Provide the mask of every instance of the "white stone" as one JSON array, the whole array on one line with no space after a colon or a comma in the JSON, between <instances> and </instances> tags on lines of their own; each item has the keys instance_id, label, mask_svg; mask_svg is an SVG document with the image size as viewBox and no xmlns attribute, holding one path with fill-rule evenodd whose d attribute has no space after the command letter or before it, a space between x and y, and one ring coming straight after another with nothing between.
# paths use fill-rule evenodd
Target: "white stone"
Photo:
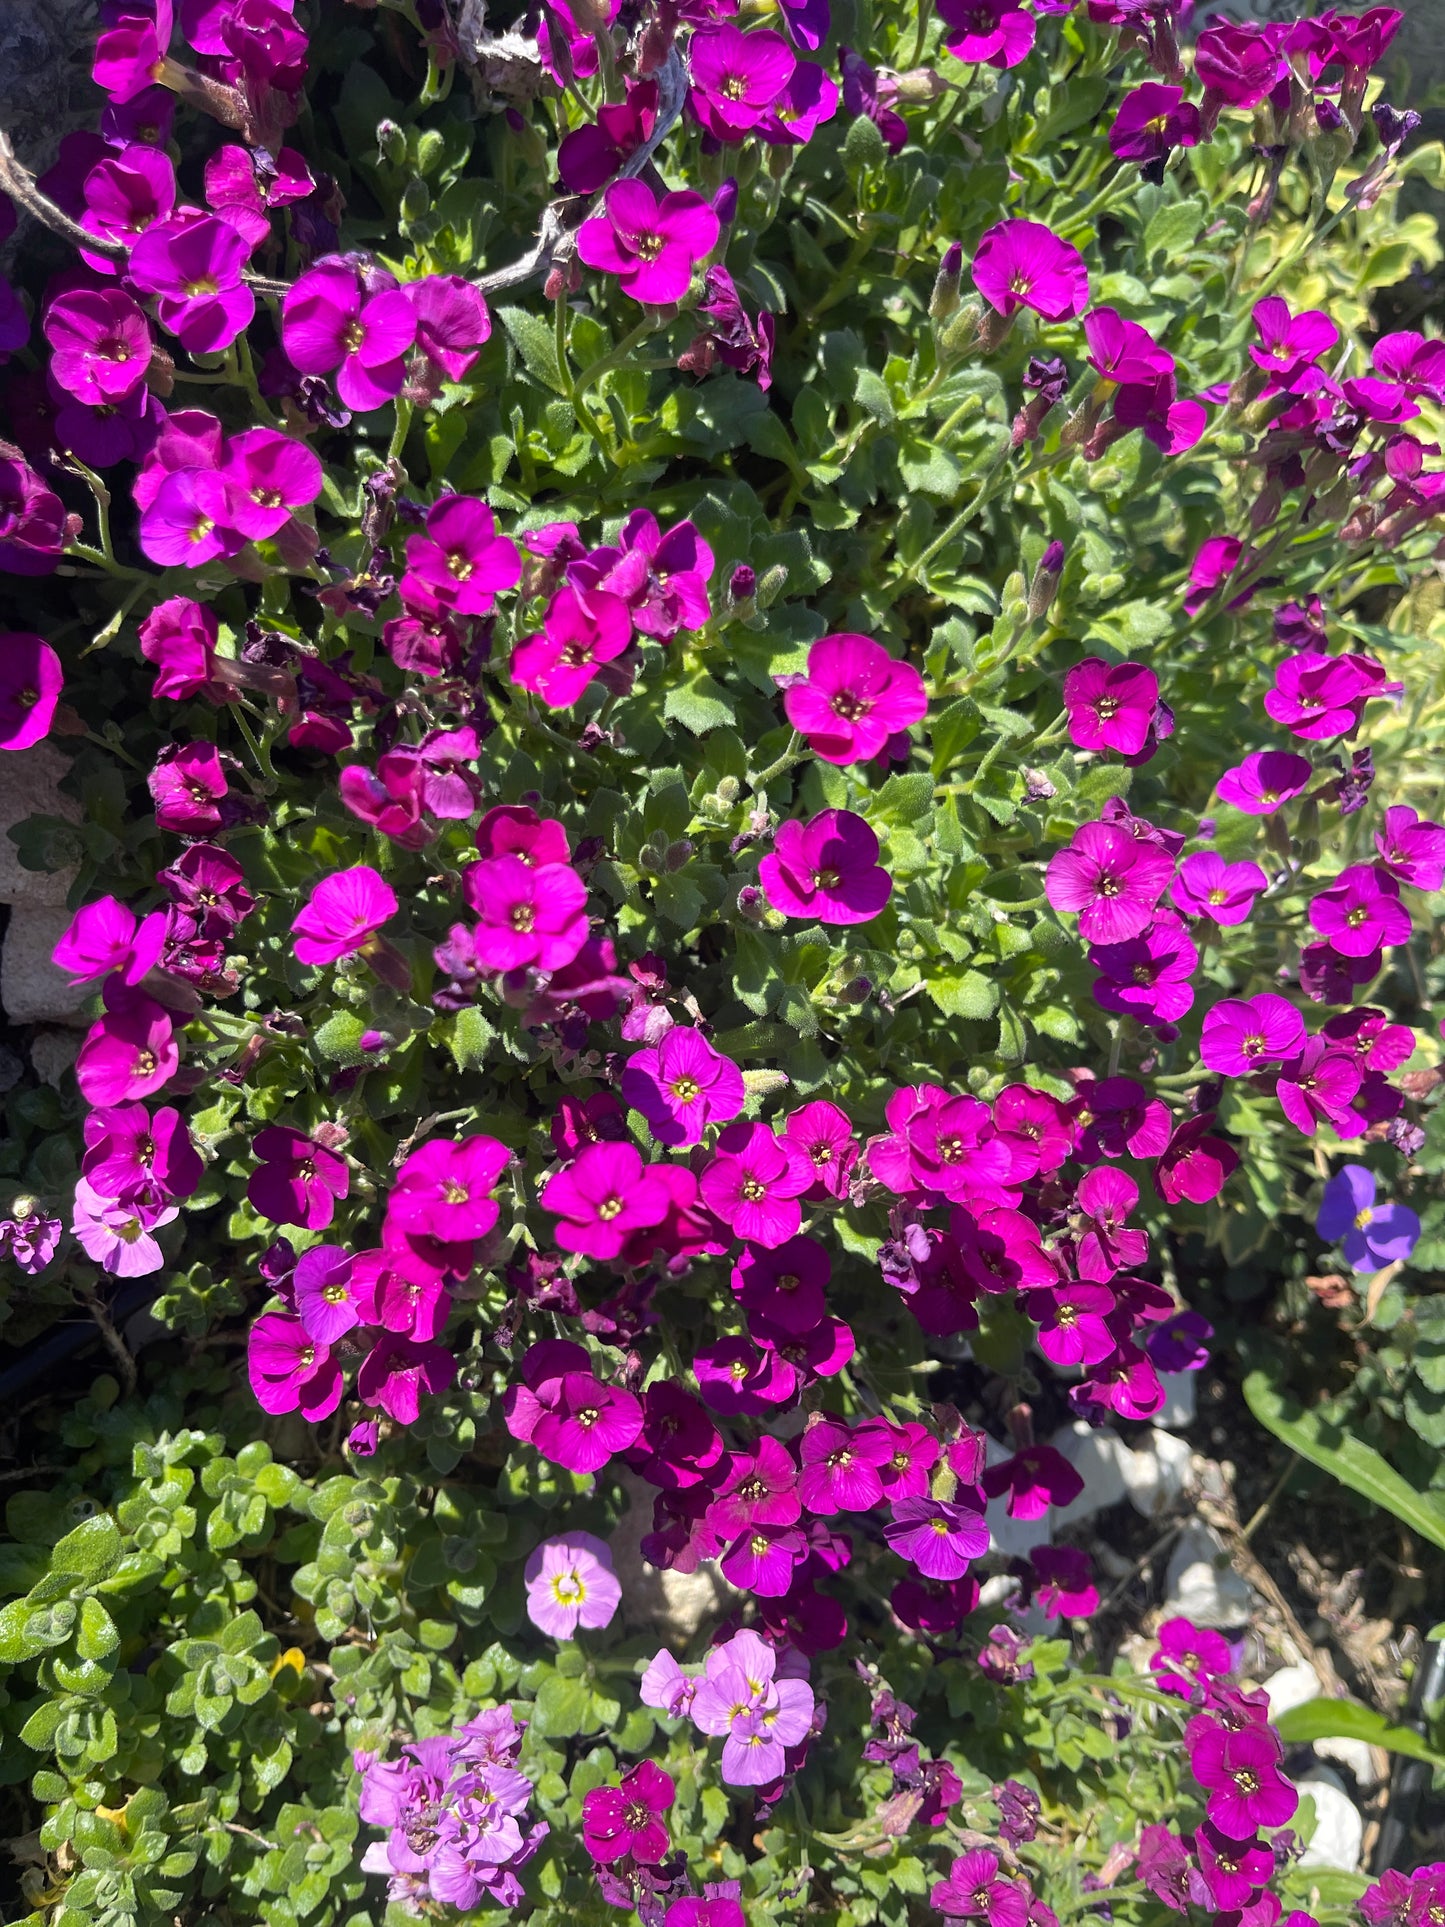
<instances>
[{"instance_id":1,"label":"white stone","mask_svg":"<svg viewBox=\"0 0 1445 1927\"><path fill-rule=\"evenodd\" d=\"M1154 1415L1154 1424L1166 1428L1182 1428L1190 1424L1196 1416L1197 1373L1189 1371L1174 1373L1159 1373L1160 1379L1166 1395L1165 1403L1158 1413Z\"/></svg>"},{"instance_id":2,"label":"white stone","mask_svg":"<svg viewBox=\"0 0 1445 1927\"><path fill-rule=\"evenodd\" d=\"M84 984L73 988L68 974L54 966L50 953L72 919L67 909L17 907L12 910L0 955L0 1007L13 1024L50 1022L86 1024L82 1010L92 994L92 987Z\"/></svg>"},{"instance_id":3,"label":"white stone","mask_svg":"<svg viewBox=\"0 0 1445 1927\"><path fill-rule=\"evenodd\" d=\"M1135 1451L1121 1445L1121 1471L1131 1504L1146 1519L1159 1519L1169 1512L1182 1497L1188 1484L1193 1453L1188 1443L1166 1431L1155 1428L1146 1443Z\"/></svg>"},{"instance_id":4,"label":"white stone","mask_svg":"<svg viewBox=\"0 0 1445 1927\"><path fill-rule=\"evenodd\" d=\"M31 1039L28 1047L32 1066L42 1081L54 1088L59 1089L65 1074L74 1063L80 1046L80 1036L76 1031L42 1030Z\"/></svg>"},{"instance_id":5,"label":"white stone","mask_svg":"<svg viewBox=\"0 0 1445 1927\"><path fill-rule=\"evenodd\" d=\"M1166 1611L1182 1615L1197 1625L1218 1630L1242 1627L1251 1617L1254 1597L1249 1586L1230 1564L1224 1542L1214 1530L1200 1520L1190 1520L1179 1534L1166 1574Z\"/></svg>"},{"instance_id":6,"label":"white stone","mask_svg":"<svg viewBox=\"0 0 1445 1927\"><path fill-rule=\"evenodd\" d=\"M1316 1756L1344 1767L1351 1775L1360 1792L1368 1792L1380 1783L1382 1777L1377 1759L1376 1750L1362 1739L1345 1737L1326 1737L1315 1741L1312 1748Z\"/></svg>"},{"instance_id":7,"label":"white stone","mask_svg":"<svg viewBox=\"0 0 1445 1927\"><path fill-rule=\"evenodd\" d=\"M706 1563L690 1574L654 1568L642 1558L640 1538L652 1529L654 1490L633 1473L621 1474L630 1502L609 1542L615 1571L622 1587L622 1613L627 1625L654 1631L675 1644L685 1644L704 1626L721 1619L741 1597L721 1576L715 1564Z\"/></svg>"},{"instance_id":8,"label":"white stone","mask_svg":"<svg viewBox=\"0 0 1445 1927\"><path fill-rule=\"evenodd\" d=\"M1321 1683L1313 1667L1303 1662L1281 1668L1264 1682L1263 1689L1268 1699L1270 1720L1277 1720L1287 1712L1322 1696Z\"/></svg>"},{"instance_id":9,"label":"white stone","mask_svg":"<svg viewBox=\"0 0 1445 1927\"><path fill-rule=\"evenodd\" d=\"M1124 1471L1125 1456L1128 1451L1115 1431L1108 1427L1095 1428L1080 1420L1057 1432L1049 1442L1073 1465L1084 1481L1084 1490L1069 1506L1054 1509L1053 1522L1055 1526L1083 1521L1123 1500L1127 1493Z\"/></svg>"},{"instance_id":10,"label":"white stone","mask_svg":"<svg viewBox=\"0 0 1445 1927\"><path fill-rule=\"evenodd\" d=\"M72 869L54 873L25 870L20 864L17 848L7 831L33 814L57 816L72 824L81 822L81 806L57 788L70 765L52 743L45 741L23 750L0 753L0 904L58 908L64 905L76 872Z\"/></svg>"},{"instance_id":11,"label":"white stone","mask_svg":"<svg viewBox=\"0 0 1445 1927\"><path fill-rule=\"evenodd\" d=\"M1309 1796L1314 1800L1316 1819L1315 1830L1298 1863L1302 1868L1321 1867L1353 1872L1358 1871L1363 1841L1363 1817L1335 1775L1327 1769L1318 1769L1296 1783L1301 1796Z\"/></svg>"}]
</instances>

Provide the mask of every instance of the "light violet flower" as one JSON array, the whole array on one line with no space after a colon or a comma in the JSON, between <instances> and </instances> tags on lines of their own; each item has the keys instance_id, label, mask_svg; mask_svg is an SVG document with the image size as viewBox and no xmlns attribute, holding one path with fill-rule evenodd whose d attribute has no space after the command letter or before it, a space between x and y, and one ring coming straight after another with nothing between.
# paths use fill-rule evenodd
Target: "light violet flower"
<instances>
[{"instance_id":1,"label":"light violet flower","mask_svg":"<svg viewBox=\"0 0 1445 1927\"><path fill-rule=\"evenodd\" d=\"M579 1625L592 1629L601 1629L611 1623L621 1599L621 1585L613 1570L611 1553L605 1542L588 1533L574 1530L544 1542L529 1555L524 1568L527 1616L544 1634L557 1639L572 1639Z\"/></svg>"},{"instance_id":2,"label":"light violet flower","mask_svg":"<svg viewBox=\"0 0 1445 1927\"><path fill-rule=\"evenodd\" d=\"M84 1176L76 1180L71 1230L88 1256L112 1275L126 1277L149 1275L166 1263L162 1249L152 1234L154 1229L175 1219L179 1212L174 1203L152 1208L138 1202L126 1203L99 1193Z\"/></svg>"},{"instance_id":3,"label":"light violet flower","mask_svg":"<svg viewBox=\"0 0 1445 1927\"><path fill-rule=\"evenodd\" d=\"M784 708L789 720L821 759L839 766L872 759L888 746L890 738L922 720L928 707L923 678L912 664L895 660L881 644L861 634L840 634L823 637L809 649L807 677L784 690Z\"/></svg>"},{"instance_id":4,"label":"light violet flower","mask_svg":"<svg viewBox=\"0 0 1445 1927\"><path fill-rule=\"evenodd\" d=\"M383 924L396 914L399 906L395 893L374 869L362 865L324 877L290 927L296 935L295 952L301 962L316 965L332 963L363 949Z\"/></svg>"},{"instance_id":5,"label":"light violet flower","mask_svg":"<svg viewBox=\"0 0 1445 1927\"><path fill-rule=\"evenodd\" d=\"M605 217L584 222L578 232L577 251L585 265L617 274L623 291L639 302L660 305L679 300L689 289L695 267L717 246L721 227L715 210L701 195L688 191L668 193L659 201L647 184L635 179L615 180L604 195Z\"/></svg>"}]
</instances>

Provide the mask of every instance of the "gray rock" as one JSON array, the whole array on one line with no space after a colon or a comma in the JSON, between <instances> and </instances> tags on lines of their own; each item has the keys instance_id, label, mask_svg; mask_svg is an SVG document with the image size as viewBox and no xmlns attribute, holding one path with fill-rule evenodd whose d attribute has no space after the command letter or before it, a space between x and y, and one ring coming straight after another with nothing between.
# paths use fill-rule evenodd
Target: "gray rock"
<instances>
[{"instance_id":1,"label":"gray rock","mask_svg":"<svg viewBox=\"0 0 1445 1927\"><path fill-rule=\"evenodd\" d=\"M70 912L65 909L15 907L12 911L0 955L0 1006L11 1023L20 1024L43 1022L86 1024L82 1011L90 995L90 986L72 987L69 977L51 962L52 950L70 922Z\"/></svg>"},{"instance_id":2,"label":"gray rock","mask_svg":"<svg viewBox=\"0 0 1445 1927\"><path fill-rule=\"evenodd\" d=\"M39 1032L29 1041L29 1054L33 1068L42 1081L58 1090L66 1073L74 1064L81 1041L78 1032L47 1029Z\"/></svg>"},{"instance_id":3,"label":"gray rock","mask_svg":"<svg viewBox=\"0 0 1445 1927\"><path fill-rule=\"evenodd\" d=\"M11 137L19 157L34 172L42 172L53 160L63 135L81 126L96 125L103 100L89 77L98 18L98 0L0 0L0 124ZM24 223L3 252L16 259L27 240Z\"/></svg>"},{"instance_id":4,"label":"gray rock","mask_svg":"<svg viewBox=\"0 0 1445 1927\"><path fill-rule=\"evenodd\" d=\"M1140 1447L1132 1450L1120 1444L1121 1470L1130 1503L1144 1518L1161 1519L1176 1506L1188 1486L1193 1453L1187 1442L1162 1429L1154 1428Z\"/></svg>"},{"instance_id":5,"label":"gray rock","mask_svg":"<svg viewBox=\"0 0 1445 1927\"><path fill-rule=\"evenodd\" d=\"M0 903L33 908L61 908L76 874L74 868L56 872L38 872L25 869L20 865L17 847L8 834L9 828L36 814L54 816L78 825L82 814L79 803L59 790L58 785L70 766L67 758L48 740L25 750L0 753Z\"/></svg>"},{"instance_id":6,"label":"gray rock","mask_svg":"<svg viewBox=\"0 0 1445 1927\"><path fill-rule=\"evenodd\" d=\"M630 1502L609 1542L615 1571L622 1587L622 1614L629 1627L652 1631L675 1648L687 1644L704 1625L720 1620L741 1596L723 1580L712 1563L690 1574L654 1568L642 1558L640 1538L652 1528L654 1490L633 1473L621 1474Z\"/></svg>"},{"instance_id":7,"label":"gray rock","mask_svg":"<svg viewBox=\"0 0 1445 1927\"><path fill-rule=\"evenodd\" d=\"M1296 1783L1301 1796L1309 1795L1314 1802L1316 1818L1315 1830L1298 1863L1302 1868L1319 1867L1353 1872L1358 1871L1363 1841L1363 1816L1344 1790L1337 1776L1327 1769L1319 1768Z\"/></svg>"},{"instance_id":8,"label":"gray rock","mask_svg":"<svg viewBox=\"0 0 1445 1927\"><path fill-rule=\"evenodd\" d=\"M1108 1427L1093 1428L1084 1421L1077 1421L1055 1434L1050 1442L1073 1465L1084 1481L1084 1491L1069 1506L1055 1509L1053 1516L1055 1525L1074 1524L1087 1519L1124 1499L1128 1495L1123 1466L1128 1449L1114 1430Z\"/></svg>"},{"instance_id":9,"label":"gray rock","mask_svg":"<svg viewBox=\"0 0 1445 1927\"><path fill-rule=\"evenodd\" d=\"M1221 1536L1202 1521L1193 1518L1181 1531L1166 1573L1166 1612L1180 1614L1200 1626L1219 1630L1242 1627L1250 1620L1254 1599L1250 1586L1232 1567Z\"/></svg>"},{"instance_id":10,"label":"gray rock","mask_svg":"<svg viewBox=\"0 0 1445 1927\"><path fill-rule=\"evenodd\" d=\"M1160 1380L1166 1394L1165 1404L1154 1417L1154 1423L1162 1428L1181 1429L1192 1423L1196 1415L1197 1372L1184 1371L1176 1373L1160 1373Z\"/></svg>"}]
</instances>

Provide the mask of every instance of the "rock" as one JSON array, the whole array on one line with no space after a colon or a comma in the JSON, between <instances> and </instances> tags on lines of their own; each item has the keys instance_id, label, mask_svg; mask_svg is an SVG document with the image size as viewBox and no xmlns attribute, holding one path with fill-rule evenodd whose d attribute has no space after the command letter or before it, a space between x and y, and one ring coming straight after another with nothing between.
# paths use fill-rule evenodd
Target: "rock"
<instances>
[{"instance_id":1,"label":"rock","mask_svg":"<svg viewBox=\"0 0 1445 1927\"><path fill-rule=\"evenodd\" d=\"M1054 1509L1053 1525L1073 1524L1087 1519L1124 1499L1127 1493L1123 1464L1128 1449L1115 1431L1108 1427L1095 1428L1080 1420L1056 1433L1049 1442L1075 1467L1084 1480L1084 1491L1069 1506Z\"/></svg>"},{"instance_id":2,"label":"rock","mask_svg":"<svg viewBox=\"0 0 1445 1927\"><path fill-rule=\"evenodd\" d=\"M30 1041L29 1054L33 1068L42 1081L54 1088L59 1089L65 1074L75 1062L81 1041L78 1032L53 1030L39 1031Z\"/></svg>"},{"instance_id":3,"label":"rock","mask_svg":"<svg viewBox=\"0 0 1445 1927\"><path fill-rule=\"evenodd\" d=\"M1155 1426L1165 1428L1182 1428L1192 1423L1196 1415L1197 1373L1189 1371L1174 1373L1160 1373L1160 1380L1166 1394L1165 1404L1154 1417Z\"/></svg>"},{"instance_id":4,"label":"rock","mask_svg":"<svg viewBox=\"0 0 1445 1927\"><path fill-rule=\"evenodd\" d=\"M1264 1682L1263 1689L1268 1699L1271 1720L1275 1720L1296 1707L1322 1696L1320 1681L1312 1666L1303 1662L1281 1668Z\"/></svg>"},{"instance_id":5,"label":"rock","mask_svg":"<svg viewBox=\"0 0 1445 1927\"><path fill-rule=\"evenodd\" d=\"M68 760L50 742L42 742L29 749L0 753L0 903L31 908L61 908L76 874L74 867L57 872L37 872L21 868L17 847L6 832L33 814L52 815L77 825L82 817L79 803L59 790L58 784L69 768Z\"/></svg>"},{"instance_id":6,"label":"rock","mask_svg":"<svg viewBox=\"0 0 1445 1927\"><path fill-rule=\"evenodd\" d=\"M1160 1519L1176 1505L1188 1485L1193 1454L1187 1442L1156 1427L1146 1444L1135 1451L1121 1445L1121 1470L1129 1501L1141 1515L1150 1519Z\"/></svg>"},{"instance_id":7,"label":"rock","mask_svg":"<svg viewBox=\"0 0 1445 1927\"><path fill-rule=\"evenodd\" d=\"M98 0L5 0L0 9L0 123L11 136L21 160L34 171L42 171L54 159L62 135L78 127L97 125L100 99L89 77L99 12ZM0 262L12 264L35 243L34 230L24 221L0 255ZM58 240L47 244L57 255L67 245Z\"/></svg>"},{"instance_id":8,"label":"rock","mask_svg":"<svg viewBox=\"0 0 1445 1927\"><path fill-rule=\"evenodd\" d=\"M1344 1767L1350 1774L1358 1791L1368 1792L1380 1783L1383 1778L1376 1749L1361 1739L1341 1737L1327 1737L1315 1741L1312 1746L1316 1757Z\"/></svg>"},{"instance_id":9,"label":"rock","mask_svg":"<svg viewBox=\"0 0 1445 1927\"><path fill-rule=\"evenodd\" d=\"M0 954L0 1007L12 1024L47 1022L86 1024L82 1011L91 994L91 985L72 986L68 976L51 962L52 950L71 920L68 909L17 907L12 911Z\"/></svg>"},{"instance_id":10,"label":"rock","mask_svg":"<svg viewBox=\"0 0 1445 1927\"><path fill-rule=\"evenodd\" d=\"M703 1626L720 1620L741 1596L723 1580L714 1564L708 1564L689 1574L654 1568L642 1558L640 1538L652 1529L654 1489L634 1474L624 1472L621 1479L631 1501L609 1541L615 1571L622 1587L622 1613L627 1625L656 1632L660 1638L673 1647L685 1645Z\"/></svg>"},{"instance_id":11,"label":"rock","mask_svg":"<svg viewBox=\"0 0 1445 1927\"><path fill-rule=\"evenodd\" d=\"M1179 1536L1166 1573L1166 1613L1182 1615L1198 1626L1221 1630L1242 1627L1251 1617L1254 1597L1248 1584L1231 1567L1223 1541L1211 1527L1196 1519L1186 1524Z\"/></svg>"},{"instance_id":12,"label":"rock","mask_svg":"<svg viewBox=\"0 0 1445 1927\"><path fill-rule=\"evenodd\" d=\"M1319 1867L1353 1872L1358 1871L1363 1841L1363 1817L1345 1791L1337 1776L1327 1769L1318 1769L1296 1783L1301 1796L1309 1796L1314 1800L1316 1819L1315 1830L1298 1863L1302 1868Z\"/></svg>"}]
</instances>

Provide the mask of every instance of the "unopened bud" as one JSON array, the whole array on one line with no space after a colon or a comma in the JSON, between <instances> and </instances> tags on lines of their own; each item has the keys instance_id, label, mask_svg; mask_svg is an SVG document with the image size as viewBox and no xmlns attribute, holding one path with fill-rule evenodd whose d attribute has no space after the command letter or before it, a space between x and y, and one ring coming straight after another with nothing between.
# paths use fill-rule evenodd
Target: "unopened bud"
<instances>
[{"instance_id":1,"label":"unopened bud","mask_svg":"<svg viewBox=\"0 0 1445 1927\"><path fill-rule=\"evenodd\" d=\"M400 213L404 222L410 224L424 218L430 211L432 203L430 189L420 177L413 177L407 184L401 196Z\"/></svg>"},{"instance_id":2,"label":"unopened bud","mask_svg":"<svg viewBox=\"0 0 1445 1927\"><path fill-rule=\"evenodd\" d=\"M735 804L739 796L741 787L737 777L725 774L718 782L716 792L719 802L727 808Z\"/></svg>"},{"instance_id":3,"label":"unopened bud","mask_svg":"<svg viewBox=\"0 0 1445 1927\"><path fill-rule=\"evenodd\" d=\"M1047 545L1030 584L1027 600L1027 613L1032 620L1040 620L1048 611L1056 596L1065 562L1065 544L1056 540Z\"/></svg>"},{"instance_id":4,"label":"unopened bud","mask_svg":"<svg viewBox=\"0 0 1445 1927\"><path fill-rule=\"evenodd\" d=\"M937 274L929 305L929 317L937 322L945 320L955 312L959 305L963 250L961 244L955 242L947 248Z\"/></svg>"},{"instance_id":5,"label":"unopened bud","mask_svg":"<svg viewBox=\"0 0 1445 1927\"><path fill-rule=\"evenodd\" d=\"M398 166L406 158L406 138L404 130L392 119L384 119L377 125L376 132L378 158Z\"/></svg>"},{"instance_id":6,"label":"unopened bud","mask_svg":"<svg viewBox=\"0 0 1445 1927\"><path fill-rule=\"evenodd\" d=\"M726 608L739 613L749 613L756 601L757 579L755 570L749 564L739 564L734 568L727 585L725 595Z\"/></svg>"},{"instance_id":7,"label":"unopened bud","mask_svg":"<svg viewBox=\"0 0 1445 1927\"><path fill-rule=\"evenodd\" d=\"M775 565L767 571L757 585L756 601L759 608L765 610L772 606L784 589L789 578L788 566L780 563Z\"/></svg>"},{"instance_id":8,"label":"unopened bud","mask_svg":"<svg viewBox=\"0 0 1445 1927\"><path fill-rule=\"evenodd\" d=\"M769 1068L744 1070L742 1076L745 1091L750 1095L763 1096L772 1095L789 1087L791 1080L783 1071Z\"/></svg>"},{"instance_id":9,"label":"unopened bud","mask_svg":"<svg viewBox=\"0 0 1445 1927\"><path fill-rule=\"evenodd\" d=\"M752 885L745 885L738 891L737 908L740 915L750 922L761 923L766 915L766 902L760 889Z\"/></svg>"},{"instance_id":10,"label":"unopened bud","mask_svg":"<svg viewBox=\"0 0 1445 1927\"><path fill-rule=\"evenodd\" d=\"M670 844L665 853L663 861L664 871L675 872L684 867L694 852L694 845L689 839L681 839Z\"/></svg>"}]
</instances>

